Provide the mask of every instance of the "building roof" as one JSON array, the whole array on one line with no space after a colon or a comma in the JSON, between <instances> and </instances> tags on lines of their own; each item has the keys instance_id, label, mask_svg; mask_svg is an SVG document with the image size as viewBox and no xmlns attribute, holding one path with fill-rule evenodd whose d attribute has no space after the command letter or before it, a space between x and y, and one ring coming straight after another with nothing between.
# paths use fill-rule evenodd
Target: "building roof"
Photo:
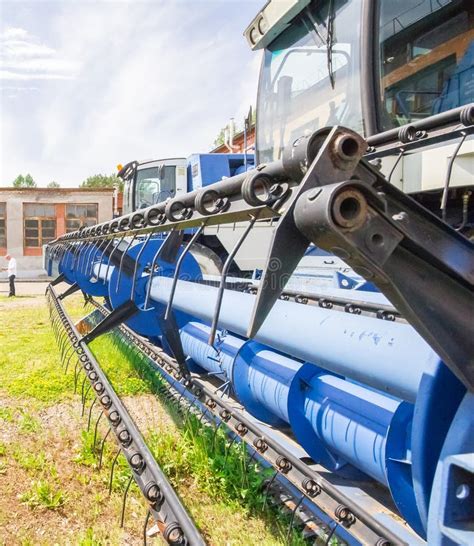
<instances>
[{"instance_id":1,"label":"building roof","mask_svg":"<svg viewBox=\"0 0 474 546\"><path fill-rule=\"evenodd\" d=\"M108 187L100 188L49 188L35 187L27 188L5 187L0 187L0 192L18 192L49 193L110 193L114 192L114 188L106 188Z\"/></svg>"}]
</instances>

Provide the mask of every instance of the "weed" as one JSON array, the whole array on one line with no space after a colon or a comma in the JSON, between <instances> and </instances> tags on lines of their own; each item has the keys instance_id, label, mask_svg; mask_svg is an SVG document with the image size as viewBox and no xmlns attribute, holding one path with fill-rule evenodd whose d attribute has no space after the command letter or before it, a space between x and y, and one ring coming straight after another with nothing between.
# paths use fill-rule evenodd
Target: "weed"
<instances>
[{"instance_id":1,"label":"weed","mask_svg":"<svg viewBox=\"0 0 474 546\"><path fill-rule=\"evenodd\" d=\"M0 457L5 455L7 450L6 448L6 444L2 442L0 442Z\"/></svg>"},{"instance_id":2,"label":"weed","mask_svg":"<svg viewBox=\"0 0 474 546\"><path fill-rule=\"evenodd\" d=\"M0 475L5 475L7 470L6 462L0 461Z\"/></svg>"},{"instance_id":3,"label":"weed","mask_svg":"<svg viewBox=\"0 0 474 546\"><path fill-rule=\"evenodd\" d=\"M45 471L48 467L48 462L45 453L40 451L36 453L24 450L18 445L12 452L13 457L18 464L24 469L28 471L35 472L40 472Z\"/></svg>"},{"instance_id":4,"label":"weed","mask_svg":"<svg viewBox=\"0 0 474 546\"><path fill-rule=\"evenodd\" d=\"M94 447L94 435L92 431L87 431L85 430L81 432L81 446L78 455L74 458L74 462L76 462L85 466L95 467L97 462L98 441Z\"/></svg>"},{"instance_id":5,"label":"weed","mask_svg":"<svg viewBox=\"0 0 474 546\"><path fill-rule=\"evenodd\" d=\"M80 537L78 542L78 546L101 546L102 542L98 539L94 533L94 531L92 528L88 528L83 536Z\"/></svg>"},{"instance_id":6,"label":"weed","mask_svg":"<svg viewBox=\"0 0 474 546\"><path fill-rule=\"evenodd\" d=\"M20 500L25 504L31 508L42 508L50 510L58 510L66 503L66 495L61 490L53 488L47 481L41 480L33 483L31 488L20 496Z\"/></svg>"},{"instance_id":7,"label":"weed","mask_svg":"<svg viewBox=\"0 0 474 546\"><path fill-rule=\"evenodd\" d=\"M32 416L28 412L23 412L19 420L19 428L21 432L29 433L38 432L40 429L40 425L39 421Z\"/></svg>"},{"instance_id":8,"label":"weed","mask_svg":"<svg viewBox=\"0 0 474 546\"><path fill-rule=\"evenodd\" d=\"M0 409L0 419L1 419L7 422L12 422L14 417L14 413L12 409L3 407L1 408Z\"/></svg>"}]
</instances>

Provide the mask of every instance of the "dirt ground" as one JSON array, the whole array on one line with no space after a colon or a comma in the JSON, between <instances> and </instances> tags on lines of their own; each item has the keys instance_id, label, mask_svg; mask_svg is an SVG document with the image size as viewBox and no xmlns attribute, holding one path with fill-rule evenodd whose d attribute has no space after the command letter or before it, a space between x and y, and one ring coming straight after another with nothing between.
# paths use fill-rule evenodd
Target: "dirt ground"
<instances>
[{"instance_id":1,"label":"dirt ground","mask_svg":"<svg viewBox=\"0 0 474 546\"><path fill-rule=\"evenodd\" d=\"M86 421L81 416L81 403L75 400L35 411L28 407L28 419L37 424L31 428L23 426L22 413L27 410L15 403L16 409L11 419L3 420L0 432L0 444L3 450L2 465L0 472L0 544L7 546L13 545L74 544L82 545L111 544L135 545L142 544L141 526L146 511L138 494L131 494L127 503L125 527L120 530L119 519L121 504L121 492L113 492L110 498L107 489L109 465L101 470L83 464L80 458L81 446L80 434L71 435L71 430L78 431L85 428ZM48 509L40 505L32 507L29 503L28 491L41 481L54 484L54 492L60 492L64 499L64 504L56 509ZM154 402L152 397L144 395L131 398L127 402L131 407L138 406L137 414ZM0 399L0 409L5 411L13 406L13 401L2 395ZM156 406L152 412L156 415Z\"/></svg>"},{"instance_id":2,"label":"dirt ground","mask_svg":"<svg viewBox=\"0 0 474 546\"><path fill-rule=\"evenodd\" d=\"M18 297L24 296L28 296L43 295L48 284L48 282L40 281L27 281L17 280L15 284L16 286L16 293ZM9 292L9 287L8 282L2 279L0 282L0 296L7 296Z\"/></svg>"}]
</instances>

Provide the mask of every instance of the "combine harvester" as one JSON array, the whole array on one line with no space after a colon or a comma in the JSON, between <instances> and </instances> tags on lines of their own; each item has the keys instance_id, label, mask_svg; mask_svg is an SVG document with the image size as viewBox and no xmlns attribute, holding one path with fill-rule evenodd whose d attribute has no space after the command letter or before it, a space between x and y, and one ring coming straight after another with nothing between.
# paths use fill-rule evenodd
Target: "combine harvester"
<instances>
[{"instance_id":1,"label":"combine harvester","mask_svg":"<svg viewBox=\"0 0 474 546\"><path fill-rule=\"evenodd\" d=\"M293 514L310 513L324 532L326 544L335 536L343 543L383 546L400 544L465 545L474 543L474 392L474 267L472 190L474 113L473 94L473 3L458 1L270 0L245 32L251 47L264 50L258 97L256 168L59 238L47 247L48 270L59 267L59 276L46 290L63 358L78 357L77 371L81 366L144 495L164 540L171 544L203 544L200 534L160 469L87 345L95 338L112 330L146 357L181 403L203 414L210 424L228 429L230 440L246 443L251 457L275 469L269 487L278 481L293 493ZM348 282L347 289L299 292L294 272L308 248L319 248L341 259L368 284ZM235 224L240 235L220 268L219 283L207 282L195 243L208 229ZM257 225L266 227L271 239L260 280L229 278L229 271L244 241L252 237ZM88 333L81 335L64 310L62 299L79 289L95 306ZM59 295L55 287L64 280L70 287Z\"/></svg>"}]
</instances>

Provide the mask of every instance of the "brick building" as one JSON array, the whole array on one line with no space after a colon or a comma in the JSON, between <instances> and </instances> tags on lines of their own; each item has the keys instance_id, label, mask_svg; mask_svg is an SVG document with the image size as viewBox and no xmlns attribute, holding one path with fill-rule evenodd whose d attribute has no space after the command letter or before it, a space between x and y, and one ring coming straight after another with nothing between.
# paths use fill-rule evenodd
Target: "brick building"
<instances>
[{"instance_id":1,"label":"brick building","mask_svg":"<svg viewBox=\"0 0 474 546\"><path fill-rule=\"evenodd\" d=\"M60 235L77 229L83 225L91 225L113 218L113 189L67 188L5 188L0 188L0 256L4 256L7 251L18 260L18 277L36 277L45 274L42 265L42 246ZM3 268L6 264L1 260L0 264Z\"/></svg>"},{"instance_id":2,"label":"brick building","mask_svg":"<svg viewBox=\"0 0 474 546\"><path fill-rule=\"evenodd\" d=\"M211 151L211 153L244 153L245 141L245 136L244 131L234 134L232 146L232 151L224 144L218 146ZM249 130L247 134L247 141L246 143L247 153L254 153L255 143L255 125L252 125Z\"/></svg>"}]
</instances>

